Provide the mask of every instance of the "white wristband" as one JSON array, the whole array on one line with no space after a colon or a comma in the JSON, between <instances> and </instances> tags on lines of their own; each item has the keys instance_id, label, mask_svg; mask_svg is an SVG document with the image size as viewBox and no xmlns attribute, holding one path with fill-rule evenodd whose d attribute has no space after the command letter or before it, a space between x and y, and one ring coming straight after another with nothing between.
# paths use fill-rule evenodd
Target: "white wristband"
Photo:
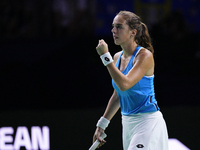
<instances>
[{"instance_id":1,"label":"white wristband","mask_svg":"<svg viewBox=\"0 0 200 150\"><path fill-rule=\"evenodd\" d=\"M110 52L108 52L100 56L101 59L104 65L106 66L111 63L113 62L112 55L111 57Z\"/></svg>"},{"instance_id":2,"label":"white wristband","mask_svg":"<svg viewBox=\"0 0 200 150\"><path fill-rule=\"evenodd\" d=\"M96 126L102 128L104 131L106 129L110 122L109 120L103 117L101 117L98 121Z\"/></svg>"}]
</instances>

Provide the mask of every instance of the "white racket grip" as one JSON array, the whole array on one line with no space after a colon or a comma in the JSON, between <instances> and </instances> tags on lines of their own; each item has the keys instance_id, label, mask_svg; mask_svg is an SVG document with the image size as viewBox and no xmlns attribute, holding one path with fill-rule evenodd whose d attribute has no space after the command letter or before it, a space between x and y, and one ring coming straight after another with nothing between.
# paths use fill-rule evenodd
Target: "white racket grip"
<instances>
[{"instance_id":1,"label":"white racket grip","mask_svg":"<svg viewBox=\"0 0 200 150\"><path fill-rule=\"evenodd\" d=\"M100 143L101 142L97 139L92 145L89 149L90 150L95 150L98 146ZM102 140L108 136L103 132L100 137L101 141Z\"/></svg>"}]
</instances>

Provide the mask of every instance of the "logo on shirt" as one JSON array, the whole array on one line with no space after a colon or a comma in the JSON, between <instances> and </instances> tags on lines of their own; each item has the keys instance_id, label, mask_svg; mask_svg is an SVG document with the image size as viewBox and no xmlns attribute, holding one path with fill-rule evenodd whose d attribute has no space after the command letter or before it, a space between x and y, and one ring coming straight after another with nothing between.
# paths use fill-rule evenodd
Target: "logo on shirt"
<instances>
[{"instance_id":1,"label":"logo on shirt","mask_svg":"<svg viewBox=\"0 0 200 150\"><path fill-rule=\"evenodd\" d=\"M143 148L145 147L141 144L139 144L135 146L137 146L137 148Z\"/></svg>"}]
</instances>

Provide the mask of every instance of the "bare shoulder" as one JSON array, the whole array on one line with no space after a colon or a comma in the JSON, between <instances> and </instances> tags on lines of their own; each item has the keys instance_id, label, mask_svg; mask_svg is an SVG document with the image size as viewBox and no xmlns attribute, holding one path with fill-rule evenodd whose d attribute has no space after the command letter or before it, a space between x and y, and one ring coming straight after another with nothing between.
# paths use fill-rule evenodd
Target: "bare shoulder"
<instances>
[{"instance_id":1,"label":"bare shoulder","mask_svg":"<svg viewBox=\"0 0 200 150\"><path fill-rule=\"evenodd\" d=\"M148 49L142 48L136 56L136 58L134 62L133 61L133 65L137 68L139 68L145 70L145 76L149 76L153 75L154 71L154 60L153 55Z\"/></svg>"},{"instance_id":2,"label":"bare shoulder","mask_svg":"<svg viewBox=\"0 0 200 150\"><path fill-rule=\"evenodd\" d=\"M139 52L136 57L137 59L141 59L144 60L145 59L149 60L153 60L153 56L152 51L151 53L148 49L142 48Z\"/></svg>"},{"instance_id":3,"label":"bare shoulder","mask_svg":"<svg viewBox=\"0 0 200 150\"><path fill-rule=\"evenodd\" d=\"M134 60L133 65L136 65L136 63L138 67L139 66L143 68L147 68L144 70L148 70L147 71L145 75L152 75L154 71L154 64L155 66L154 62L155 64L154 60L153 55L148 49L142 48L137 55L135 61Z\"/></svg>"},{"instance_id":4,"label":"bare shoulder","mask_svg":"<svg viewBox=\"0 0 200 150\"><path fill-rule=\"evenodd\" d=\"M114 63L116 64L117 61L122 51L117 52L114 56Z\"/></svg>"}]
</instances>

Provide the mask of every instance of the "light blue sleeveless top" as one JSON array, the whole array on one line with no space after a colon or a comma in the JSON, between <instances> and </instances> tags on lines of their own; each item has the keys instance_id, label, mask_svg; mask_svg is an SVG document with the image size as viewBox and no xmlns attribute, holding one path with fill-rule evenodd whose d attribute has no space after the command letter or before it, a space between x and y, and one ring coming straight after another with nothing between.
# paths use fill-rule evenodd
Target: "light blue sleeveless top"
<instances>
[{"instance_id":1,"label":"light blue sleeveless top","mask_svg":"<svg viewBox=\"0 0 200 150\"><path fill-rule=\"evenodd\" d=\"M154 75L152 76L143 76L143 78L131 88L125 91L121 91L117 86L113 80L112 81L113 88L115 89L118 95L120 101L121 113L123 115L128 115L132 114L143 113L154 112L160 110L160 109L157 104L157 102L155 98L154 87ZM126 68L121 72L125 75L128 74L128 73L133 66L133 62L134 58L137 53L142 47L138 46L132 56ZM122 52L116 64L116 67L119 68L121 57L123 53L124 52Z\"/></svg>"}]
</instances>

